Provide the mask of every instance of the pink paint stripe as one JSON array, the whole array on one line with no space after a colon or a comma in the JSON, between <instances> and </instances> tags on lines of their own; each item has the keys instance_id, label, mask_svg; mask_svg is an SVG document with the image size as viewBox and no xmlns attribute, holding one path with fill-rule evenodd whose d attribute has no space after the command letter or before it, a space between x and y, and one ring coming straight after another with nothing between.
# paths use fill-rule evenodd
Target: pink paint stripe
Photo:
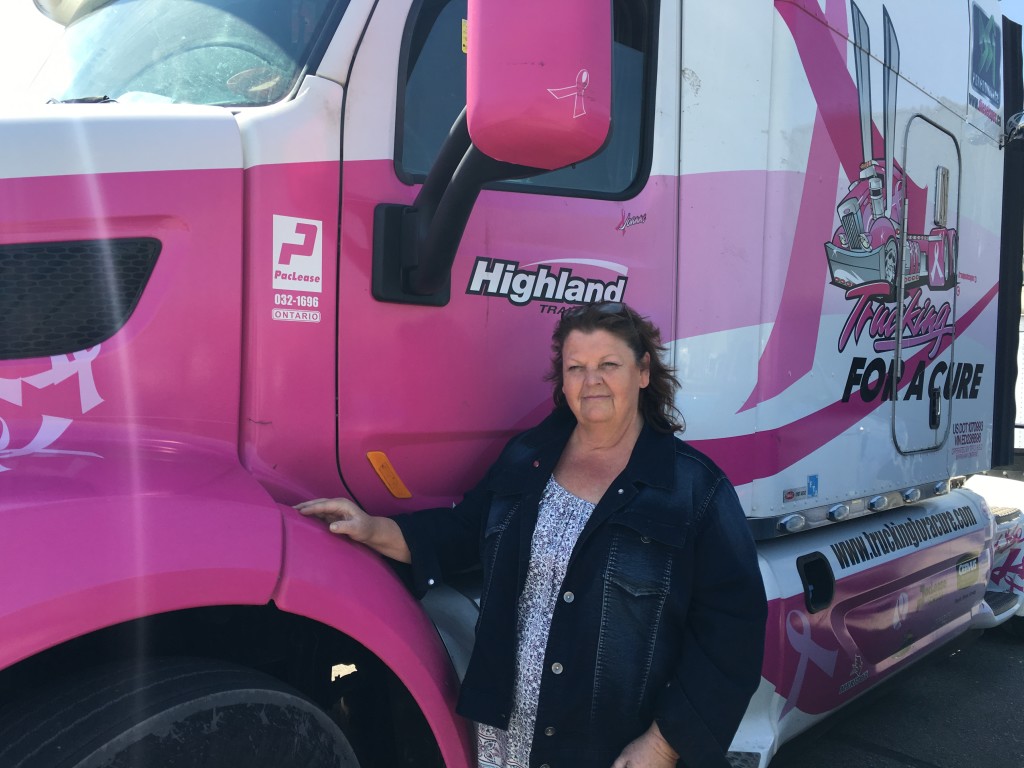
<instances>
[{"instance_id":1,"label":"pink paint stripe","mask_svg":"<svg viewBox=\"0 0 1024 768\"><path fill-rule=\"evenodd\" d=\"M776 2L776 9L790 28L821 115L844 170L848 178L857 178L862 160L859 119L856 107L858 100L857 90L846 64L845 58L833 40L834 32L827 24L816 3L810 3L801 7L785 2ZM880 134L873 128L874 140L880 141Z\"/></svg>"},{"instance_id":2,"label":"pink paint stripe","mask_svg":"<svg viewBox=\"0 0 1024 768\"><path fill-rule=\"evenodd\" d=\"M710 456L723 470L734 484L741 485L776 475L834 439L888 401L866 403L859 399L852 399L848 402L838 401L818 411L779 428L742 436L691 441L694 447ZM992 287L974 306L955 322L955 336L943 339L937 354L945 350L955 337L964 333L998 294L998 284ZM904 363L908 369L929 357L931 347L922 350ZM910 377L905 377L897 386L898 392L910 384Z\"/></svg>"},{"instance_id":3,"label":"pink paint stripe","mask_svg":"<svg viewBox=\"0 0 1024 768\"><path fill-rule=\"evenodd\" d=\"M742 412L778 395L809 372L813 365L818 330L815 324L806 322L807 316L820 317L827 279L827 266L823 245L822 222L830 228L833 217L832 195L838 184L839 172L836 153L828 138L826 128L820 112L815 121L794 241L776 322L759 362L757 382L751 395L740 410ZM831 232L824 232L824 239L829 239Z\"/></svg>"}]
</instances>

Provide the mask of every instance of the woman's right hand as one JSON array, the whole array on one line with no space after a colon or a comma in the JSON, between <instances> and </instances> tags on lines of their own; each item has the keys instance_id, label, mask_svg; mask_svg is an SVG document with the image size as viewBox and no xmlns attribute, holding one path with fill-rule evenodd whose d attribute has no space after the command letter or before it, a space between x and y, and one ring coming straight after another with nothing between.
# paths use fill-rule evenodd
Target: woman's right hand
<instances>
[{"instance_id":1,"label":"woman's right hand","mask_svg":"<svg viewBox=\"0 0 1024 768\"><path fill-rule=\"evenodd\" d=\"M351 500L343 498L322 498L303 502L293 507L303 515L316 517L328 523L330 532L347 536L358 543L366 543L373 538L374 519Z\"/></svg>"},{"instance_id":2,"label":"woman's right hand","mask_svg":"<svg viewBox=\"0 0 1024 768\"><path fill-rule=\"evenodd\" d=\"M347 536L352 540L366 545L385 556L408 564L411 560L411 555L401 530L391 518L371 516L349 499L341 498L309 500L296 505L295 509L304 515L318 518L328 523L330 531L335 534Z\"/></svg>"}]
</instances>

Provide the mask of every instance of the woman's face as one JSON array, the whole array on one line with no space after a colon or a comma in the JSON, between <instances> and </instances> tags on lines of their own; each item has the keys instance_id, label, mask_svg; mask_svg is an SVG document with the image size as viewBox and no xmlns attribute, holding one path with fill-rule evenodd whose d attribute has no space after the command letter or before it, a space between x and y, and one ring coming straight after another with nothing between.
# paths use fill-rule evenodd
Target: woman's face
<instances>
[{"instance_id":1,"label":"woman's face","mask_svg":"<svg viewBox=\"0 0 1024 768\"><path fill-rule=\"evenodd\" d=\"M612 426L623 424L636 417L641 389L646 388L649 382L649 354L638 363L631 348L619 337L606 331L598 330L590 333L572 331L567 337L562 347L563 370L563 391L568 405L581 425L587 426L605 424Z\"/></svg>"}]
</instances>

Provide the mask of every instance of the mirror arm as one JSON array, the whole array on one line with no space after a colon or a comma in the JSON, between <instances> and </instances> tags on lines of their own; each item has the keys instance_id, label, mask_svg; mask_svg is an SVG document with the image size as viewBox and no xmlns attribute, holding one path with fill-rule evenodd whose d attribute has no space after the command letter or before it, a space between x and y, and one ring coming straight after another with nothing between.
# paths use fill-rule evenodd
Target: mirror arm
<instances>
[{"instance_id":1,"label":"mirror arm","mask_svg":"<svg viewBox=\"0 0 1024 768\"><path fill-rule=\"evenodd\" d=\"M405 286L409 292L418 295L432 294L443 288L449 279L455 258L471 213L484 184L493 181L520 178L538 174L540 170L494 160L470 144L436 207L428 216L420 215L418 223L426 230L416 242L416 265L405 273Z\"/></svg>"},{"instance_id":2,"label":"mirror arm","mask_svg":"<svg viewBox=\"0 0 1024 768\"><path fill-rule=\"evenodd\" d=\"M441 200L471 145L471 141L468 130L467 113L465 106L459 116L453 124L439 151L438 155L430 169L425 180L412 205L422 217L429 221L433 219Z\"/></svg>"},{"instance_id":3,"label":"mirror arm","mask_svg":"<svg viewBox=\"0 0 1024 768\"><path fill-rule=\"evenodd\" d=\"M487 156L473 145L469 137L465 108L454 124L412 205L379 204L374 214L372 294L380 301L442 306L449 302L451 269L466 226L480 192L486 183L535 175L543 170L497 161Z\"/></svg>"}]
</instances>

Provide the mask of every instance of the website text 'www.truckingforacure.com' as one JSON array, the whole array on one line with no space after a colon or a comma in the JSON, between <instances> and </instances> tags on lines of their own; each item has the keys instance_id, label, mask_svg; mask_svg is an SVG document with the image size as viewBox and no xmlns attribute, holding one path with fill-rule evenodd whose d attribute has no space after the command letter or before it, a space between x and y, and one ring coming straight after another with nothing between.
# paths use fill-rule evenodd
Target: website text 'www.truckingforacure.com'
<instances>
[{"instance_id":1,"label":"website text 'www.truckingforacure.com'","mask_svg":"<svg viewBox=\"0 0 1024 768\"><path fill-rule=\"evenodd\" d=\"M965 506L918 518L908 517L906 522L890 522L878 530L863 532L858 536L834 543L830 547L843 569L893 553L919 546L923 543L977 525L978 521L970 507Z\"/></svg>"}]
</instances>

